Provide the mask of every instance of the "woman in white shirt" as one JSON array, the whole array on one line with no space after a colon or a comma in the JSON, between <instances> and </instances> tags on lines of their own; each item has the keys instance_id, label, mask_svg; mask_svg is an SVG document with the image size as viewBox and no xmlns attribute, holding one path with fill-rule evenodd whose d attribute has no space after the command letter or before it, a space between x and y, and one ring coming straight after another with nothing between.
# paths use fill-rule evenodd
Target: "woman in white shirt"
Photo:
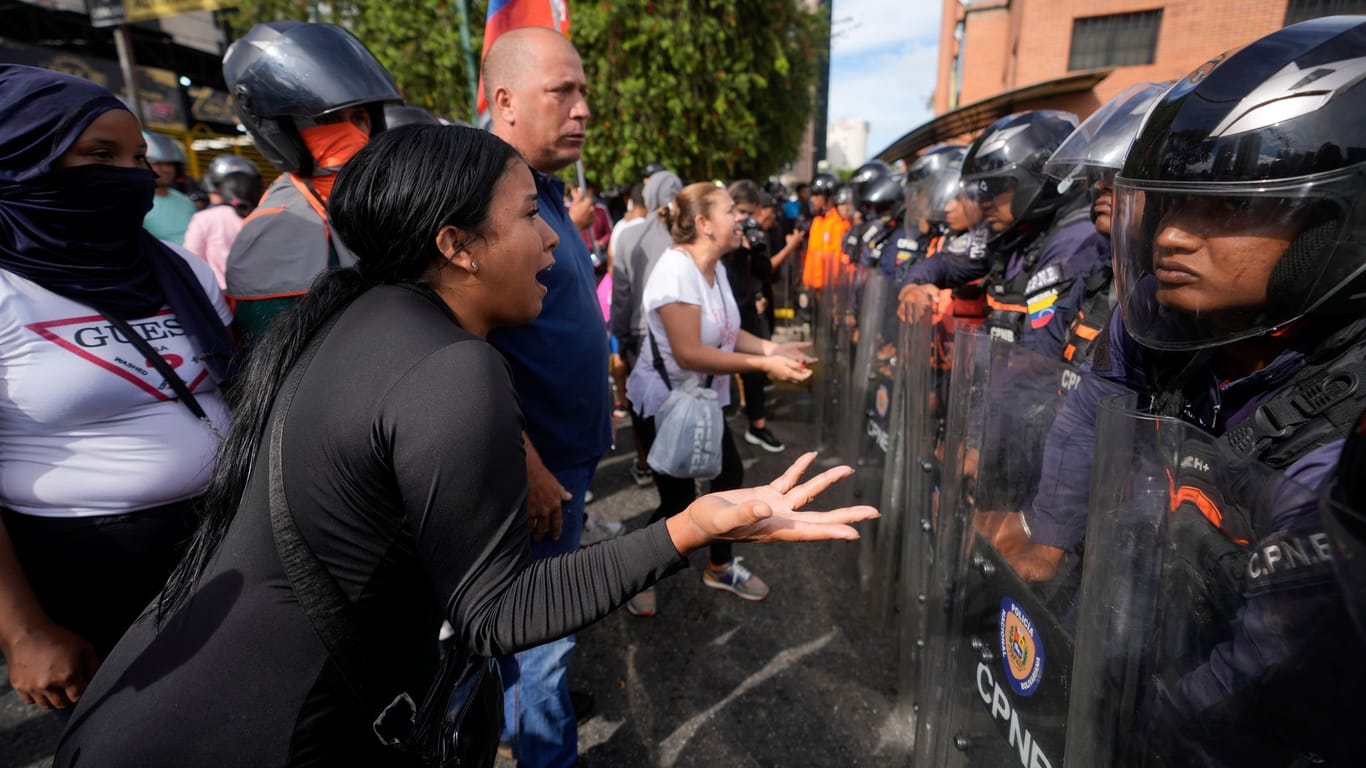
<instances>
[{"instance_id":1,"label":"woman in white shirt","mask_svg":"<svg viewBox=\"0 0 1366 768\"><path fill-rule=\"evenodd\" d=\"M157 240L141 227L156 186L138 121L111 92L87 80L31 67L0 64L0 268L0 535L0 645L18 698L45 708L67 709L80 697L96 667L164 583L197 519L193 501L204 492L229 412L218 386L227 380L234 344L225 326L232 317L208 265L187 252Z\"/></svg>"},{"instance_id":2,"label":"woman in white shirt","mask_svg":"<svg viewBox=\"0 0 1366 768\"><path fill-rule=\"evenodd\" d=\"M697 183L684 188L660 215L669 227L675 245L662 255L647 280L642 299L649 335L627 382L627 397L643 420L642 439L648 452L656 433L655 417L671 390L691 375L704 383L708 377L722 407L730 403L730 374L762 371L778 381L801 382L811 375L808 365L816 361L800 351L807 343L779 344L759 338L740 329L739 311L719 257L740 246L740 218L726 189L707 183ZM713 544L702 582L710 587L731 592L747 600L764 600L770 590L765 583L733 558L730 544ZM655 474L661 502L651 522L682 512L696 496L694 479ZM743 468L731 431L725 427L722 436L722 472L711 483L712 492L740 488L743 482ZM639 616L653 616L656 610L654 591L646 590L628 602L628 610ZM666 383L655 363L656 349L670 380Z\"/></svg>"}]
</instances>

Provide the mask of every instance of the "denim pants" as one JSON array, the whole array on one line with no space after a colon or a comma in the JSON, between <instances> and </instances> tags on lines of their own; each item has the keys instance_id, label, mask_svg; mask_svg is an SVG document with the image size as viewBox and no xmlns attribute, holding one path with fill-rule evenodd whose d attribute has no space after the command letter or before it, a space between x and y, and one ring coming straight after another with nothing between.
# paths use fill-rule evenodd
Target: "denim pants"
<instances>
[{"instance_id":1,"label":"denim pants","mask_svg":"<svg viewBox=\"0 0 1366 768\"><path fill-rule=\"evenodd\" d=\"M557 768L574 765L578 758L577 725L569 694L567 668L575 646L573 635L499 659L504 688L504 732L501 737L512 745L519 768ZM596 469L596 461L553 472L557 480L573 498L562 507L562 532L558 541L547 539L531 543L530 560L534 561L576 551L579 546L584 520L585 495Z\"/></svg>"}]
</instances>

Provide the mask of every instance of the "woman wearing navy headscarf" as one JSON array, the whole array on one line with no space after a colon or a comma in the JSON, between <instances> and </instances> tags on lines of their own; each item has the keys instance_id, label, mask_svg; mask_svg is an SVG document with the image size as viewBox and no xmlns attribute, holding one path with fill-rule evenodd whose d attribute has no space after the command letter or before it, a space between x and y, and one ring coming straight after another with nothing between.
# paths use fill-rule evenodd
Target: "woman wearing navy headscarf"
<instances>
[{"instance_id":1,"label":"woman wearing navy headscarf","mask_svg":"<svg viewBox=\"0 0 1366 768\"><path fill-rule=\"evenodd\" d=\"M219 390L226 382L235 345L225 327L232 319L210 268L195 257L157 240L140 227L156 188L138 121L110 91L83 79L31 67L0 64L0 274L0 638L12 685L22 700L46 708L67 709L80 697L99 662L162 586L195 522L193 500L203 492L229 411Z\"/></svg>"}]
</instances>

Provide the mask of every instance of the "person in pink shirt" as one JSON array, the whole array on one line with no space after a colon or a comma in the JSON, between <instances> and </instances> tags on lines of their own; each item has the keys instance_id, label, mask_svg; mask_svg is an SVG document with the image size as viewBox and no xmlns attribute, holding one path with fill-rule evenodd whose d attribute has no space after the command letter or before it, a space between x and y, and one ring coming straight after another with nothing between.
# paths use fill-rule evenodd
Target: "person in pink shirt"
<instances>
[{"instance_id":1,"label":"person in pink shirt","mask_svg":"<svg viewBox=\"0 0 1366 768\"><path fill-rule=\"evenodd\" d=\"M224 175L210 194L211 206L194 214L186 231L184 247L205 260L214 271L220 288L226 289L225 271L227 258L233 242L243 225L243 221L255 208L263 193L263 186L260 176L242 172L234 172Z\"/></svg>"}]
</instances>

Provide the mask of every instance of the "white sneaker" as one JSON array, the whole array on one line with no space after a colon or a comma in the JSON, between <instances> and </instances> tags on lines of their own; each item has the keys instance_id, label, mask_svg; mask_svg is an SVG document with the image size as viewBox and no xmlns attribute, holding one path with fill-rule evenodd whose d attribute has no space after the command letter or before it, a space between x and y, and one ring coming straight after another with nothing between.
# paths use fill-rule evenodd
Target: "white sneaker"
<instances>
[{"instance_id":1,"label":"white sneaker","mask_svg":"<svg viewBox=\"0 0 1366 768\"><path fill-rule=\"evenodd\" d=\"M580 547L586 547L621 535L626 531L623 523L615 521L604 521L589 516L585 521L580 541Z\"/></svg>"}]
</instances>

